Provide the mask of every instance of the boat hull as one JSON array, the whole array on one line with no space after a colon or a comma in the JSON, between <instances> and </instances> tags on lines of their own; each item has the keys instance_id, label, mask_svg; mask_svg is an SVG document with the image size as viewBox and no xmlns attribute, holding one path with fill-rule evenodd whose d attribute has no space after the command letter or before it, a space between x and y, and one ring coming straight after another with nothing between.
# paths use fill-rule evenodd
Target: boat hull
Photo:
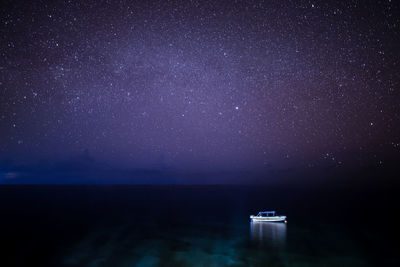
<instances>
[{"instance_id":1,"label":"boat hull","mask_svg":"<svg viewBox=\"0 0 400 267\"><path fill-rule=\"evenodd\" d=\"M258 222L285 222L286 220L286 216L266 216L268 217L257 216L251 215L250 217L251 221Z\"/></svg>"}]
</instances>

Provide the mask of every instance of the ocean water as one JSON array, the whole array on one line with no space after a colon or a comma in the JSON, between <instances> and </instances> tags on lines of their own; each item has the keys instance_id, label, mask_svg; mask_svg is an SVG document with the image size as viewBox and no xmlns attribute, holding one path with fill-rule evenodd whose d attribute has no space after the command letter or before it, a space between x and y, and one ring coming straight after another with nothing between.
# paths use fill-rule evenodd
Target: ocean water
<instances>
[{"instance_id":1,"label":"ocean water","mask_svg":"<svg viewBox=\"0 0 400 267\"><path fill-rule=\"evenodd\" d=\"M362 189L340 187L278 186L80 186L0 186L1 240L2 244L0 266L223 266L400 266L397 239L394 233L397 223L387 218L396 211L394 192L376 188ZM251 223L248 216L262 210L273 210L288 216L288 223Z\"/></svg>"}]
</instances>

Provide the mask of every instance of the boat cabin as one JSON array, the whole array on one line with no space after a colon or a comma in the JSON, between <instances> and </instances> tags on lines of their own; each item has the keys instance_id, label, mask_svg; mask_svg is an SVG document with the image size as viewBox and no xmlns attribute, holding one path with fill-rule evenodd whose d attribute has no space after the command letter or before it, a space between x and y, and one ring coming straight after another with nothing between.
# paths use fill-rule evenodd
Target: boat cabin
<instances>
[{"instance_id":1,"label":"boat cabin","mask_svg":"<svg viewBox=\"0 0 400 267\"><path fill-rule=\"evenodd\" d=\"M276 212L274 211L266 211L262 212L259 212L257 216L259 217L263 217L276 216Z\"/></svg>"}]
</instances>

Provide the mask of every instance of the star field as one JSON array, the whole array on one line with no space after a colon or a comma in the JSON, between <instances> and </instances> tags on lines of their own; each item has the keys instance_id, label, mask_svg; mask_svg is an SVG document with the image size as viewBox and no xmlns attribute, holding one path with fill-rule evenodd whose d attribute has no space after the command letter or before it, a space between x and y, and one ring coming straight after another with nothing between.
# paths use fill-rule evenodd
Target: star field
<instances>
[{"instance_id":1,"label":"star field","mask_svg":"<svg viewBox=\"0 0 400 267\"><path fill-rule=\"evenodd\" d=\"M167 166L175 168L214 169L253 169L332 165L337 166L350 162L381 165L397 156L400 148L399 123L400 114L399 5L394 1L110 1L41 1L32 3L9 1L1 7L0 102L0 159L10 159L22 162L33 162L39 159L61 159L78 154L87 149L96 160L127 167Z\"/></svg>"}]
</instances>

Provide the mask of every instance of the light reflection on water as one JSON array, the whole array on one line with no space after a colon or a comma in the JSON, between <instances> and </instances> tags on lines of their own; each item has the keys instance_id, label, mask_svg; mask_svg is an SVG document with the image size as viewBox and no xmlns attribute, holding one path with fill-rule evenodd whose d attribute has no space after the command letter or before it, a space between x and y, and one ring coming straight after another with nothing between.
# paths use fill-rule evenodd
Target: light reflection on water
<instances>
[{"instance_id":1,"label":"light reflection on water","mask_svg":"<svg viewBox=\"0 0 400 267\"><path fill-rule=\"evenodd\" d=\"M255 242L261 245L266 245L276 247L281 247L285 245L286 239L286 233L287 227L286 223L270 222L250 222L250 229L251 239Z\"/></svg>"}]
</instances>

